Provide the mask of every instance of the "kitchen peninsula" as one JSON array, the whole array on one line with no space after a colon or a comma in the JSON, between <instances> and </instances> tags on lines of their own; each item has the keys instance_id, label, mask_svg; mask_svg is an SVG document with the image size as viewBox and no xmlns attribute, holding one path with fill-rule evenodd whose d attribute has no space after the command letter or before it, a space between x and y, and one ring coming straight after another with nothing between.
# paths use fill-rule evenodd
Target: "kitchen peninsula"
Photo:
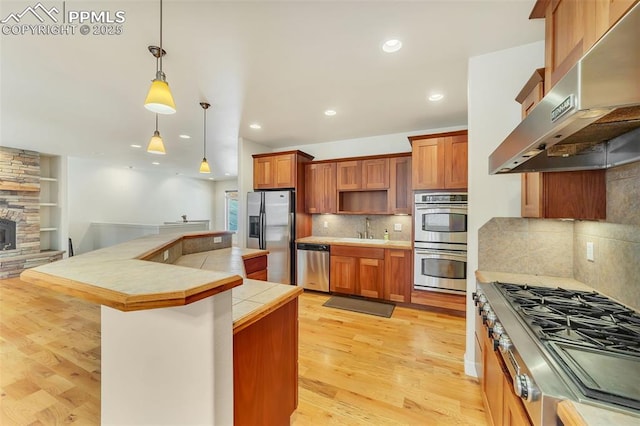
<instances>
[{"instance_id":1,"label":"kitchen peninsula","mask_svg":"<svg viewBox=\"0 0 640 426\"><path fill-rule=\"evenodd\" d=\"M256 410L260 410L261 393L267 399L273 394L284 402L270 407L269 413L254 413L250 406L244 406L245 415L290 416L297 402L297 297L301 292L300 288L244 278L243 266L260 264L259 260L267 255L267 251L231 248L231 234L227 232L195 232L184 234L152 235L24 271L20 277L23 281L102 305L101 318L101 424L141 423L152 424L229 424L233 422L234 404L243 393L252 393ZM268 332L276 321L286 331L277 354L279 362L286 363L286 374L275 384L259 370L275 356L260 348L273 333ZM255 382L246 383L243 375L256 373ZM290 398L281 398L285 389ZM270 384L272 392L264 392Z\"/></svg>"}]
</instances>

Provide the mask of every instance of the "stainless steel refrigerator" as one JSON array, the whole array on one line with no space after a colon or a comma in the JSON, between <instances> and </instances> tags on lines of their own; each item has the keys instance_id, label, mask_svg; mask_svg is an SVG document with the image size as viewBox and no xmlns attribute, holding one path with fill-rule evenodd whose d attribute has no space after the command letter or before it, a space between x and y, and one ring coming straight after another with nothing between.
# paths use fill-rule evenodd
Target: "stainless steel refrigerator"
<instances>
[{"instance_id":1,"label":"stainless steel refrigerator","mask_svg":"<svg viewBox=\"0 0 640 426\"><path fill-rule=\"evenodd\" d=\"M294 246L295 236L295 191L260 191L247 193L247 231L247 247L268 250L268 281L286 284L295 284Z\"/></svg>"}]
</instances>

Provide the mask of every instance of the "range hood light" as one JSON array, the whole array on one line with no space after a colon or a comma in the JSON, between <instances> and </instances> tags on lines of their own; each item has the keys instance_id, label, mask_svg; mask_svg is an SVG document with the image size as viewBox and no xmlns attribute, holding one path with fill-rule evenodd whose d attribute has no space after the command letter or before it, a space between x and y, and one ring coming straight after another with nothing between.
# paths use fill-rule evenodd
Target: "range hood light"
<instances>
[{"instance_id":1,"label":"range hood light","mask_svg":"<svg viewBox=\"0 0 640 426\"><path fill-rule=\"evenodd\" d=\"M582 112L581 113L581 118L586 119L599 118L605 115L611 111L613 110L609 109L605 109L598 108L594 109L586 110Z\"/></svg>"}]
</instances>

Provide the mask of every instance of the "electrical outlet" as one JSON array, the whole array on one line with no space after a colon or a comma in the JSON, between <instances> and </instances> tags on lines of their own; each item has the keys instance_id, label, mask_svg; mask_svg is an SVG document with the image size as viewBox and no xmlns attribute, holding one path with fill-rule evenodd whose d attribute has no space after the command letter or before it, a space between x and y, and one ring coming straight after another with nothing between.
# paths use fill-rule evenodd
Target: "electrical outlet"
<instances>
[{"instance_id":1,"label":"electrical outlet","mask_svg":"<svg viewBox=\"0 0 640 426\"><path fill-rule=\"evenodd\" d=\"M217 236L219 237L214 237L214 241L212 242L217 243L221 243L222 241L222 237Z\"/></svg>"},{"instance_id":2,"label":"electrical outlet","mask_svg":"<svg viewBox=\"0 0 640 426\"><path fill-rule=\"evenodd\" d=\"M394 226L394 231L398 231L398 232L402 231L402 224L400 223L395 223Z\"/></svg>"},{"instance_id":3,"label":"electrical outlet","mask_svg":"<svg viewBox=\"0 0 640 426\"><path fill-rule=\"evenodd\" d=\"M325 221L323 222L323 226L325 229L328 228L328 223L329 222Z\"/></svg>"},{"instance_id":4,"label":"electrical outlet","mask_svg":"<svg viewBox=\"0 0 640 426\"><path fill-rule=\"evenodd\" d=\"M166 261L169 257L169 250L164 250L163 255L163 261Z\"/></svg>"},{"instance_id":5,"label":"electrical outlet","mask_svg":"<svg viewBox=\"0 0 640 426\"><path fill-rule=\"evenodd\" d=\"M586 245L586 257L588 261L594 261L594 246L593 242L587 242Z\"/></svg>"}]
</instances>

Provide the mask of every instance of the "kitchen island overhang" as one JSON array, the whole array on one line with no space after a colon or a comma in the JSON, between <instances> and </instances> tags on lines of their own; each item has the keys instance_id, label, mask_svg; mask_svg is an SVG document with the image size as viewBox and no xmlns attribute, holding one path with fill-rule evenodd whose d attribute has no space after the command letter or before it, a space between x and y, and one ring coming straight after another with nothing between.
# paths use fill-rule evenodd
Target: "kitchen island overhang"
<instances>
[{"instance_id":1,"label":"kitchen island overhang","mask_svg":"<svg viewBox=\"0 0 640 426\"><path fill-rule=\"evenodd\" d=\"M150 424L233 424L233 336L236 323L244 327L259 320L284 304L295 300L301 292L299 288L269 283L275 297L259 305L241 292L238 300L228 291L243 284L243 278L238 274L245 260L257 256L265 256L268 251L221 248L212 242L231 234L227 232L198 232L180 235L158 235L148 236L25 271L21 277L23 281L92 302L101 304L102 377L101 424L145 423ZM185 250L190 254L213 249L218 259L217 265L227 265L228 271L206 270L158 262L175 262ZM244 307L237 314L233 306ZM253 280L247 280L248 285L257 285Z\"/></svg>"}]
</instances>

